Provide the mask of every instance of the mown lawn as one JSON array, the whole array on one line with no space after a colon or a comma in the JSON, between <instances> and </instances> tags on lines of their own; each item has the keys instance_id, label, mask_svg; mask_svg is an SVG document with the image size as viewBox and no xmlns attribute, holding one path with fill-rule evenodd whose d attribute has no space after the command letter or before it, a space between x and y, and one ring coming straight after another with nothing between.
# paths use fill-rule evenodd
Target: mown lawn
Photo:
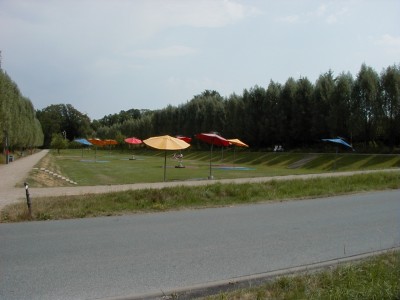
<instances>
[{"instance_id":1,"label":"mown lawn","mask_svg":"<svg viewBox=\"0 0 400 300\"><path fill-rule=\"evenodd\" d=\"M79 185L106 185L164 181L164 159L165 151L141 150L120 152L116 150L63 150L60 155L53 151L37 165L38 169L32 171L29 178L25 179L31 187L71 185L63 181L57 180L50 176L45 180L40 180L44 175L40 168L45 168L58 173L74 181ZM400 155L318 154L286 153L267 153L257 152L224 150L218 149L212 155L212 176L216 179L226 179L248 177L257 177L341 171L377 169L400 167ZM173 152L167 152L166 169L166 181L174 181L207 179L210 174L210 152L204 151L191 151L185 150L183 163L186 168L176 168L178 162L172 158ZM136 160L131 160L133 153Z\"/></svg>"}]
</instances>

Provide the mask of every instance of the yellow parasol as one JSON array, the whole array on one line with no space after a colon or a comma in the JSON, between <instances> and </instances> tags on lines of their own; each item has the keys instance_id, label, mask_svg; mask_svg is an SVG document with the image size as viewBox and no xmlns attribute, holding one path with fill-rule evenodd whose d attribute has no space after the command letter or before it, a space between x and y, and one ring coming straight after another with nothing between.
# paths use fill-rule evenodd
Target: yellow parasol
<instances>
[{"instance_id":1,"label":"yellow parasol","mask_svg":"<svg viewBox=\"0 0 400 300\"><path fill-rule=\"evenodd\" d=\"M168 135L163 135L165 136L158 136L149 138L143 141L145 144L153 148L161 150L165 150L164 171L164 182L166 179L166 151L169 150L180 150L188 148L191 145L184 141L177 138L172 137Z\"/></svg>"},{"instance_id":2,"label":"yellow parasol","mask_svg":"<svg viewBox=\"0 0 400 300\"><path fill-rule=\"evenodd\" d=\"M233 161L235 161L235 158L236 146L243 147L249 147L249 146L240 140L238 139L228 139L229 142L233 145L234 145L234 156Z\"/></svg>"},{"instance_id":3,"label":"yellow parasol","mask_svg":"<svg viewBox=\"0 0 400 300\"><path fill-rule=\"evenodd\" d=\"M249 147L249 146L238 139L228 139L228 141L232 144L236 146L245 147Z\"/></svg>"}]
</instances>

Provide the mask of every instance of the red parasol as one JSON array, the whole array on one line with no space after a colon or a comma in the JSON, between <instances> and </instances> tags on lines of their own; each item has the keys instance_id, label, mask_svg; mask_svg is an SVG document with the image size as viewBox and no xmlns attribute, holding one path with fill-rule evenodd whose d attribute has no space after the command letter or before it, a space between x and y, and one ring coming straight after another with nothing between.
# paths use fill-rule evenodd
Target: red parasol
<instances>
[{"instance_id":1,"label":"red parasol","mask_svg":"<svg viewBox=\"0 0 400 300\"><path fill-rule=\"evenodd\" d=\"M131 138L126 138L124 141L129 144L133 144L135 145L143 143L141 142L143 141L135 137L129 137Z\"/></svg>"},{"instance_id":2,"label":"red parasol","mask_svg":"<svg viewBox=\"0 0 400 300\"><path fill-rule=\"evenodd\" d=\"M230 145L230 142L226 139L219 135L214 133L200 133L195 136L196 138L205 142L209 144L218 146L222 146L226 147Z\"/></svg>"},{"instance_id":3,"label":"red parasol","mask_svg":"<svg viewBox=\"0 0 400 300\"><path fill-rule=\"evenodd\" d=\"M192 139L193 138L182 136L177 136L175 137L186 142L187 143L191 143Z\"/></svg>"},{"instance_id":4,"label":"red parasol","mask_svg":"<svg viewBox=\"0 0 400 300\"><path fill-rule=\"evenodd\" d=\"M210 166L209 179L213 179L212 172L212 155L213 145L226 147L230 145L230 142L226 139L219 135L214 133L202 133L195 135L196 138L209 144L211 144L210 157Z\"/></svg>"}]
</instances>

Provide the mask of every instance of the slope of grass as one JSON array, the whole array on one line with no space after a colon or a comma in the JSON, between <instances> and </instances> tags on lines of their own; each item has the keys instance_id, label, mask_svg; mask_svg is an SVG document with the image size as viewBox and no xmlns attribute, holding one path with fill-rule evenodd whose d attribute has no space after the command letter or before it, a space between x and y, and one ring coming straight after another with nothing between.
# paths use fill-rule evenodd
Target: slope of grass
<instances>
[{"instance_id":1,"label":"slope of grass","mask_svg":"<svg viewBox=\"0 0 400 300\"><path fill-rule=\"evenodd\" d=\"M126 214L130 213L175 210L179 209L223 206L235 204L245 204L268 201L277 201L325 196L364 191L400 188L400 172L388 172L348 176L344 177L318 178L306 180L301 179L286 181L272 181L263 183L229 184L222 184L218 183L205 186L178 187L158 189L136 190L104 194L61 197L36 198L33 202L33 220L40 220L77 218ZM17 222L29 219L25 203L20 203L8 206L1 212L0 222Z\"/></svg>"},{"instance_id":2,"label":"slope of grass","mask_svg":"<svg viewBox=\"0 0 400 300\"><path fill-rule=\"evenodd\" d=\"M225 179L247 177L258 177L297 174L316 173L338 171L377 169L400 167L400 156L392 155L315 154L312 160L297 168L289 168L292 164L308 157L310 154L294 153L270 153L238 151L234 154L232 150L224 151L218 150L213 151L212 166L212 175L217 179ZM142 150L121 152L105 150L98 151L88 150L63 150L60 155L52 152L36 166L50 168L50 171L57 171L81 185L105 185L163 181L164 169L164 151ZM204 151L184 151L184 168L175 168L179 163L171 157L174 152L167 152L166 181L173 181L205 179L209 176L210 169L210 152ZM46 181L41 183L38 178L42 171L38 169L31 172L29 178L25 179L31 187L46 186ZM47 183L53 186L65 185L65 182L51 182L51 176ZM133 152L137 160L130 160Z\"/></svg>"},{"instance_id":3,"label":"slope of grass","mask_svg":"<svg viewBox=\"0 0 400 300\"><path fill-rule=\"evenodd\" d=\"M391 252L360 262L338 266L322 272L293 276L285 276L273 281L258 287L240 290L207 297L204 299L211 300L266 299L285 299L290 300L307 299L312 300L327 299L336 300L347 299L362 300L366 299L387 300L398 300L400 297L400 252Z\"/></svg>"}]
</instances>

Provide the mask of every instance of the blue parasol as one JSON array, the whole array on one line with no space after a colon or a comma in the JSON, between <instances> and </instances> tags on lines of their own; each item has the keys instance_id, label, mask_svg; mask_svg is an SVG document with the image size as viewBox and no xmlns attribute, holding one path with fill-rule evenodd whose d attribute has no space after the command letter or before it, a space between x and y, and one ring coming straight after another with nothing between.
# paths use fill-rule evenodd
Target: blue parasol
<instances>
[{"instance_id":1,"label":"blue parasol","mask_svg":"<svg viewBox=\"0 0 400 300\"><path fill-rule=\"evenodd\" d=\"M343 145L351 149L353 150L351 151L355 151L353 147L341 138L339 136L338 138L330 139L322 139L322 141L330 142ZM338 145L336 148L336 158L334 162L334 168L336 171L336 162L338 154Z\"/></svg>"},{"instance_id":2,"label":"blue parasol","mask_svg":"<svg viewBox=\"0 0 400 300\"><path fill-rule=\"evenodd\" d=\"M93 144L91 143L87 140L82 138L83 139L75 139L74 141L84 145L90 146Z\"/></svg>"},{"instance_id":3,"label":"blue parasol","mask_svg":"<svg viewBox=\"0 0 400 300\"><path fill-rule=\"evenodd\" d=\"M335 138L333 139L322 139L322 141L326 141L334 143L341 144L352 149L354 151L353 147L342 139L340 138Z\"/></svg>"}]
</instances>

